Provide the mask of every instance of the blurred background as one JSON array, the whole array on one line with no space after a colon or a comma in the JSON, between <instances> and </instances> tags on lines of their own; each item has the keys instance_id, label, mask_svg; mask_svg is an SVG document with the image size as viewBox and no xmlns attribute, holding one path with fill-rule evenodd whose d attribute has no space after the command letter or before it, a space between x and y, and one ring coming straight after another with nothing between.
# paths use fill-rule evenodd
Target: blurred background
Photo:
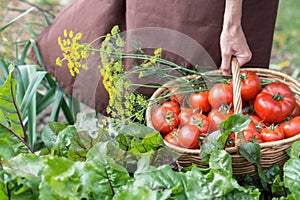
<instances>
[{"instance_id":1,"label":"blurred background","mask_svg":"<svg viewBox=\"0 0 300 200\"><path fill-rule=\"evenodd\" d=\"M16 59L16 52L25 44L28 39L36 37L45 27L51 23L57 13L66 5L73 0L1 0L0 7L0 27L1 27L8 23L17 16L31 7L34 6L36 9L28 14L0 33L0 59L10 62ZM280 2L274 38L271 62L271 68L273 69L282 71L298 79L300 76L300 11L299 13L300 5L300 0L285 0Z\"/></svg>"}]
</instances>

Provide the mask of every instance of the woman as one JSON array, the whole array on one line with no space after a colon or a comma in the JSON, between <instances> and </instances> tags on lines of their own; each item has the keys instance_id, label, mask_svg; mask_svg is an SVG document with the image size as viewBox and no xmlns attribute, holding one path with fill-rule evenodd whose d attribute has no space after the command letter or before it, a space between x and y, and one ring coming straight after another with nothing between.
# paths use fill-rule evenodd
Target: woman
<instances>
[{"instance_id":1,"label":"woman","mask_svg":"<svg viewBox=\"0 0 300 200\"><path fill-rule=\"evenodd\" d=\"M83 40L88 42L99 36L108 33L114 25L119 25L122 32L139 28L150 27L166 28L186 35L199 43L208 53L214 62L216 66L220 67L224 75L228 75L230 71L231 56L236 56L241 66L268 68L269 64L275 23L276 19L278 4L278 0L163 0L76 0L62 11L50 26L45 29L36 40L41 55L47 69L56 79L63 89L84 103L96 108L98 112L105 113L108 97L101 80L97 79L95 87L86 88L86 80L83 79L79 81L70 75L67 67L60 68L56 66L55 61L57 57L61 56L61 52L57 42L57 38L62 35L64 29L72 30L83 34ZM171 58L177 61L176 55ZM31 58L35 59L33 53Z\"/></svg>"}]
</instances>

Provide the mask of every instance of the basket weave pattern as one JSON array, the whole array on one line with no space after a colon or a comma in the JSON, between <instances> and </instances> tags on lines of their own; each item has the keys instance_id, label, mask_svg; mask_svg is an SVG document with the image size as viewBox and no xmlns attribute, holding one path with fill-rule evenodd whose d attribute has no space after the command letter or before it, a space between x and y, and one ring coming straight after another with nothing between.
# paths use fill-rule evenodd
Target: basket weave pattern
<instances>
[{"instance_id":1,"label":"basket weave pattern","mask_svg":"<svg viewBox=\"0 0 300 200\"><path fill-rule=\"evenodd\" d=\"M275 164L282 168L284 164L289 158L289 157L285 150L289 148L295 141L300 140L300 134L290 138L272 142L258 143L261 147L261 164L262 168L267 168ZM240 70L245 70L254 72L259 76L261 80L265 80L278 81L282 82L288 85L295 94L296 100L299 105L300 101L300 83L296 80L289 76L280 72L266 69L258 68L243 68ZM231 155L232 161L232 167L234 175L243 175L248 174L253 177L257 177L257 173L255 167L250 163L246 159L240 155L238 153L239 146L246 141L238 141L236 136L236 147L231 147L224 149ZM185 167L189 166L193 163L200 167L208 167L201 164L200 155L200 149L188 149L176 146L175 146L166 142L165 143L168 147L174 151L180 154L180 156L177 160L177 163L181 166ZM240 80L237 80L237 82L233 84L234 90L234 103L235 113L241 112L240 85ZM151 116L155 109L168 99L164 99L149 106L146 111L146 121L148 126L153 127L151 120ZM167 94L170 86L174 85L175 81L167 83L162 87L155 91L150 99L150 102L156 98ZM233 76L239 77L239 68L237 64L233 64L232 73L233 71ZM192 75L193 76L182 77L188 80L193 78L196 76ZM218 70L208 72L209 74L220 73ZM242 133L239 135L243 137Z\"/></svg>"}]
</instances>

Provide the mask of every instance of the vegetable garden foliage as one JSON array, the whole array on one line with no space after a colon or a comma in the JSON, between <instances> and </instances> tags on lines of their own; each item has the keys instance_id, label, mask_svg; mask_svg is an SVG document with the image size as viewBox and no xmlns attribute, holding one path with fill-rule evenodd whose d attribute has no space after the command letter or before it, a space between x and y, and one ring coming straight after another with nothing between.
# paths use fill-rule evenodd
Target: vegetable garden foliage
<instances>
[{"instance_id":1,"label":"vegetable garden foliage","mask_svg":"<svg viewBox=\"0 0 300 200\"><path fill-rule=\"evenodd\" d=\"M232 130L239 131L236 124L240 123L242 128L247 125L248 119L239 115L234 115L221 126L223 131L219 134L216 141L211 144L218 148L213 148L208 144L205 156L208 161L210 168L203 169L192 166L188 168L175 168L173 164L176 159L177 155L166 147L159 132L143 125L133 123L122 127L116 130L108 125L113 123L100 124L92 115L84 114L79 114L75 125L68 125L55 122L51 122L43 129L42 138L46 148L34 153L27 144L17 103L14 97L15 81L11 73L4 84L0 89L1 98L0 115L0 156L1 160L0 179L0 199L101 199L180 199L260 199L271 198L269 194L282 199L300 199L300 171L299 167L300 143L295 142L290 152L291 158L284 166L283 173L275 166L267 170L259 169L259 146L253 143L249 143L241 148L248 160L254 163L261 172L263 179L256 181L246 177L236 177L232 176L231 158L229 154L223 150L224 138Z\"/></svg>"}]
</instances>

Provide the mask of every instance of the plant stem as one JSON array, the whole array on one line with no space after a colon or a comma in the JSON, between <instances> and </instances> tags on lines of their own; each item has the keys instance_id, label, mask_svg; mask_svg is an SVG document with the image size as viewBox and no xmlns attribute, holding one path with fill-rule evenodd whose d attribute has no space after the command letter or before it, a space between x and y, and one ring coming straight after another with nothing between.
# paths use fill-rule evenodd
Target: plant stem
<instances>
[{"instance_id":1,"label":"plant stem","mask_svg":"<svg viewBox=\"0 0 300 200\"><path fill-rule=\"evenodd\" d=\"M12 78L11 80L11 84L10 82L11 89L10 87L12 98L13 104L16 110L19 121L23 131L24 137L24 141L27 145L27 135L25 127L24 127L22 119L21 114L19 111L18 107L17 107L15 98L14 93L12 81Z\"/></svg>"},{"instance_id":2,"label":"plant stem","mask_svg":"<svg viewBox=\"0 0 300 200\"><path fill-rule=\"evenodd\" d=\"M27 147L30 152L34 154L33 148L32 150L31 148L25 141L25 139L24 141L22 137L21 137L11 129L3 124L1 122L0 125L1 126L7 130L12 134L21 142Z\"/></svg>"}]
</instances>

